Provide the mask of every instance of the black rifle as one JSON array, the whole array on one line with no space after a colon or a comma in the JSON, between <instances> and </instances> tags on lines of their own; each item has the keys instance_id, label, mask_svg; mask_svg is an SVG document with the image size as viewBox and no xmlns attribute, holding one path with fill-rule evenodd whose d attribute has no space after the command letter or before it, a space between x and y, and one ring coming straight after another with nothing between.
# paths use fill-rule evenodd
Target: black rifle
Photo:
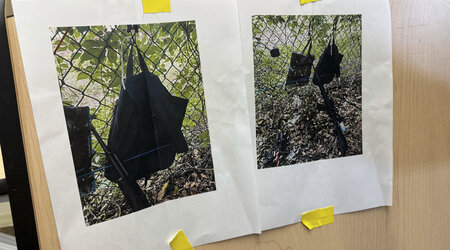
<instances>
[{"instance_id":1,"label":"black rifle","mask_svg":"<svg viewBox=\"0 0 450 250\"><path fill-rule=\"evenodd\" d=\"M103 140L94 127L90 123L90 128L92 132L108 158L114 168L118 173L120 177L117 183L128 203L131 207L133 212L149 207L150 205L145 195L142 190L136 182L128 177L128 174L122 163L115 152L111 151L104 142Z\"/></svg>"},{"instance_id":2,"label":"black rifle","mask_svg":"<svg viewBox=\"0 0 450 250\"><path fill-rule=\"evenodd\" d=\"M333 101L329 97L323 85L330 83L334 78L340 76L340 64L342 60L343 55L338 52L338 48L335 43L335 34L339 18L340 17L336 16L333 23L333 32L327 47L325 49L318 62L316 68L315 66L314 71L313 84L318 85L322 96L324 100L324 104L318 104L318 109L322 111L326 111L328 115L331 119L333 123L334 131L337 137L338 141L338 147L343 157L346 154L348 147L347 141L344 135L340 125L342 119L339 115L337 110L335 107Z\"/></svg>"},{"instance_id":3,"label":"black rifle","mask_svg":"<svg viewBox=\"0 0 450 250\"><path fill-rule=\"evenodd\" d=\"M318 85L320 90L320 91L324 100L324 104L318 104L318 109L322 111L326 111L328 115L332 120L334 129L334 131L338 139L338 147L343 157L345 155L348 148L347 140L346 139L342 131L340 124L341 121L342 123L342 119L339 115L336 108L335 109L334 103L330 99L327 92L326 91L323 84L320 81Z\"/></svg>"}]
</instances>

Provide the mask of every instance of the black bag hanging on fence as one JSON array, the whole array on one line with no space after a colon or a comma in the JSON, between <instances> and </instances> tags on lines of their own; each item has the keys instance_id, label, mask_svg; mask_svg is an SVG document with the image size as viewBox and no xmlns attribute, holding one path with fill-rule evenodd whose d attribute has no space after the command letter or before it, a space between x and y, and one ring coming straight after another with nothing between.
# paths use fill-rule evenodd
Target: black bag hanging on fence
<instances>
[{"instance_id":1,"label":"black bag hanging on fence","mask_svg":"<svg viewBox=\"0 0 450 250\"><path fill-rule=\"evenodd\" d=\"M305 46L301 54L296 53L292 53L291 58L290 65L286 82L286 85L291 85L298 84L302 86L308 84L314 59L316 57L310 54L312 46L312 42L311 37L308 42ZM306 55L304 54L308 45L309 47L308 51Z\"/></svg>"},{"instance_id":2,"label":"black bag hanging on fence","mask_svg":"<svg viewBox=\"0 0 450 250\"><path fill-rule=\"evenodd\" d=\"M320 56L319 61L315 69L315 73L313 77L313 83L317 85L321 84L324 85L329 83L333 80L335 76L340 78L340 64L343 58L343 55L339 53L338 48L335 43L334 32L333 30L332 44L330 40L322 55Z\"/></svg>"},{"instance_id":3,"label":"black bag hanging on fence","mask_svg":"<svg viewBox=\"0 0 450 250\"><path fill-rule=\"evenodd\" d=\"M336 18L334 22L333 33L332 37L329 42L323 53L320 57L318 62L315 68L313 79L313 83L319 87L322 96L325 104L318 104L317 106L320 111L326 111L332 121L333 125L334 132L337 137L338 147L340 152L342 156L346 155L348 148L348 144L346 139L343 133L342 124L343 120L340 116L333 102L328 95L327 91L325 89L324 85L329 83L333 80L335 76L338 77L340 76L340 64L343 58L343 55L339 53L338 49L335 43L335 33L338 19Z\"/></svg>"},{"instance_id":4,"label":"black bag hanging on fence","mask_svg":"<svg viewBox=\"0 0 450 250\"><path fill-rule=\"evenodd\" d=\"M133 44L131 47L127 67L125 87L121 91L116 105L108 139L108 147L118 155L130 179L135 180L145 177L160 170L169 168L172 164L176 154L187 151L187 144L181 130L182 123L185 115L188 100L173 96L163 85L157 76L149 72L139 49L135 43L138 53L139 65L142 72L133 76ZM116 183L119 177L115 168L106 168L105 177Z\"/></svg>"}]
</instances>

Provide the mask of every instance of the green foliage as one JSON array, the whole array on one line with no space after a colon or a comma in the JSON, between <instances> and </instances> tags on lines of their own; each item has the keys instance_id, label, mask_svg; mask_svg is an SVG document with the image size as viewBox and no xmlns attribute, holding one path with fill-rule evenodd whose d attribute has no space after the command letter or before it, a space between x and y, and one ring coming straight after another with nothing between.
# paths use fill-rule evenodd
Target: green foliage
<instances>
[{"instance_id":1,"label":"green foliage","mask_svg":"<svg viewBox=\"0 0 450 250\"><path fill-rule=\"evenodd\" d=\"M206 130L204 131L200 134L199 139L200 140L202 141L202 147L206 147L208 146L210 142L209 137L209 132Z\"/></svg>"},{"instance_id":2,"label":"green foliage","mask_svg":"<svg viewBox=\"0 0 450 250\"><path fill-rule=\"evenodd\" d=\"M120 25L111 27L99 26L64 27L52 29L52 41L54 50L61 43L56 52L55 59L60 80L62 97L65 105L82 106L91 106L91 114L94 118L93 125L105 139L109 131L109 124L113 111L114 106L121 88L122 68L126 69L129 52L131 35L126 31L128 26ZM198 137L193 141L198 141L202 147L209 146L209 135L207 129L207 121L200 67L196 29L194 21L157 24L142 24L135 38L138 47L143 53L150 72L159 76L165 86L173 95L189 99L189 103L186 112L186 117L182 124L185 135ZM137 53L134 49L133 54L135 69L137 69ZM98 145L95 149L98 153L103 151ZM122 66L121 59L121 51L124 62ZM60 42L65 33L66 37Z\"/></svg>"}]
</instances>

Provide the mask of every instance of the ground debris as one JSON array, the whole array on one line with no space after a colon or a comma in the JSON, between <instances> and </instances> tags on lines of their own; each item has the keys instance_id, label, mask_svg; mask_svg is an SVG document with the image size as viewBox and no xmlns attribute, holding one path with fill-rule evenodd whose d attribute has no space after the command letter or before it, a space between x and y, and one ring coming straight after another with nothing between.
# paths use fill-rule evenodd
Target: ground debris
<instances>
[{"instance_id":1,"label":"ground debris","mask_svg":"<svg viewBox=\"0 0 450 250\"><path fill-rule=\"evenodd\" d=\"M337 145L337 139L334 133L332 122L326 111L320 111L320 105L324 101L317 86L311 84L303 87L290 87L271 98L256 98L256 136L258 163L258 168L266 168L289 165L324 159L336 158L341 156ZM349 146L346 156L362 154L362 121L361 74L336 80L326 86L329 96L333 100L340 115L344 120L341 126L346 128L344 133ZM289 135L288 146L282 151L277 143L280 133Z\"/></svg>"},{"instance_id":2,"label":"ground debris","mask_svg":"<svg viewBox=\"0 0 450 250\"><path fill-rule=\"evenodd\" d=\"M211 154L209 145L208 147L199 147L195 150L188 150L188 152L177 155L174 164L170 168L153 173L146 181L144 177L137 181L147 197L151 206L170 200L176 199L192 195L216 190L214 173ZM90 225L105 221L128 214L132 213L131 207L127 203L122 193L116 184L104 178L103 171L96 172L97 186L101 186L91 195L82 196L83 212L86 224Z\"/></svg>"}]
</instances>

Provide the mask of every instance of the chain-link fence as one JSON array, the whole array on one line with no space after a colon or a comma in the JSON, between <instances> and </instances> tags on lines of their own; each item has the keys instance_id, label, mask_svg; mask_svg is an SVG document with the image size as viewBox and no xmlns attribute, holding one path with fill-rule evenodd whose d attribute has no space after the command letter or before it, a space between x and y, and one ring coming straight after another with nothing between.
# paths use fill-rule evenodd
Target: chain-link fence
<instances>
[{"instance_id":1,"label":"chain-link fence","mask_svg":"<svg viewBox=\"0 0 450 250\"><path fill-rule=\"evenodd\" d=\"M150 72L158 76L164 85L172 95L189 99L182 130L188 144L189 149L187 153L177 155L173 166L167 170L160 171L149 179L150 186L145 180L138 181L152 204L193 194L214 190L215 188L204 95L200 67L196 30L194 21L171 23L131 25L68 27L51 28L51 36L62 99L65 106L78 107L89 107L92 124L106 143L107 141L115 106L125 77L132 40L136 41L137 47L141 50ZM129 213L130 209L116 184L108 181L104 176L103 171L106 160L103 150L92 136L92 169L95 180L95 192L80 190L85 219L88 225L103 221ZM173 179L177 177L189 179L192 173L200 179L200 169L204 179L211 179L210 183L195 189L191 187L183 188ZM134 50L135 72L140 72L136 49Z\"/></svg>"},{"instance_id":2,"label":"chain-link fence","mask_svg":"<svg viewBox=\"0 0 450 250\"><path fill-rule=\"evenodd\" d=\"M306 86L285 86L292 53L307 53L308 49L304 50L310 39L312 43L310 54L315 56L310 81L314 74L314 67L333 36L340 53L344 55L341 65L341 77L326 86L327 90L336 100L337 104L350 104L355 106L355 110L348 111L352 114L343 117L352 125L347 132L347 136L351 137L350 154L358 154L362 153L361 115L361 15L344 15L338 16L327 15L323 16L253 16L253 29L254 67L257 131L258 168L262 168L293 164L327 158L338 157L339 153L328 145L333 145L333 140L324 140L320 142L312 142L319 136L307 135L299 130L310 126L312 134L328 129L324 123L316 124L312 123L319 123L320 114L314 105L321 101L320 92L311 82ZM290 147L284 157L278 156L275 148L277 139L275 135L281 131L286 131L290 133ZM281 54L277 57L272 57L270 52L276 48ZM345 107L337 105L341 113L346 113ZM346 94L338 93L344 90L351 90Z\"/></svg>"},{"instance_id":3,"label":"chain-link fence","mask_svg":"<svg viewBox=\"0 0 450 250\"><path fill-rule=\"evenodd\" d=\"M316 65L319 58L331 38L333 34L333 22L338 21L335 36L336 43L339 47L339 52L344 55L341 67L343 77L358 74L361 70L361 15L349 15L347 16L339 16L336 21L336 16L253 16L255 84L257 94L268 89L272 89L280 90L279 86L284 84L289 67L291 53L294 52L298 53L302 52L311 36L312 40L312 45L311 54L316 56L313 65ZM275 60L269 57L270 50L277 48L280 50L280 56ZM315 73L313 69L311 76Z\"/></svg>"}]
</instances>

